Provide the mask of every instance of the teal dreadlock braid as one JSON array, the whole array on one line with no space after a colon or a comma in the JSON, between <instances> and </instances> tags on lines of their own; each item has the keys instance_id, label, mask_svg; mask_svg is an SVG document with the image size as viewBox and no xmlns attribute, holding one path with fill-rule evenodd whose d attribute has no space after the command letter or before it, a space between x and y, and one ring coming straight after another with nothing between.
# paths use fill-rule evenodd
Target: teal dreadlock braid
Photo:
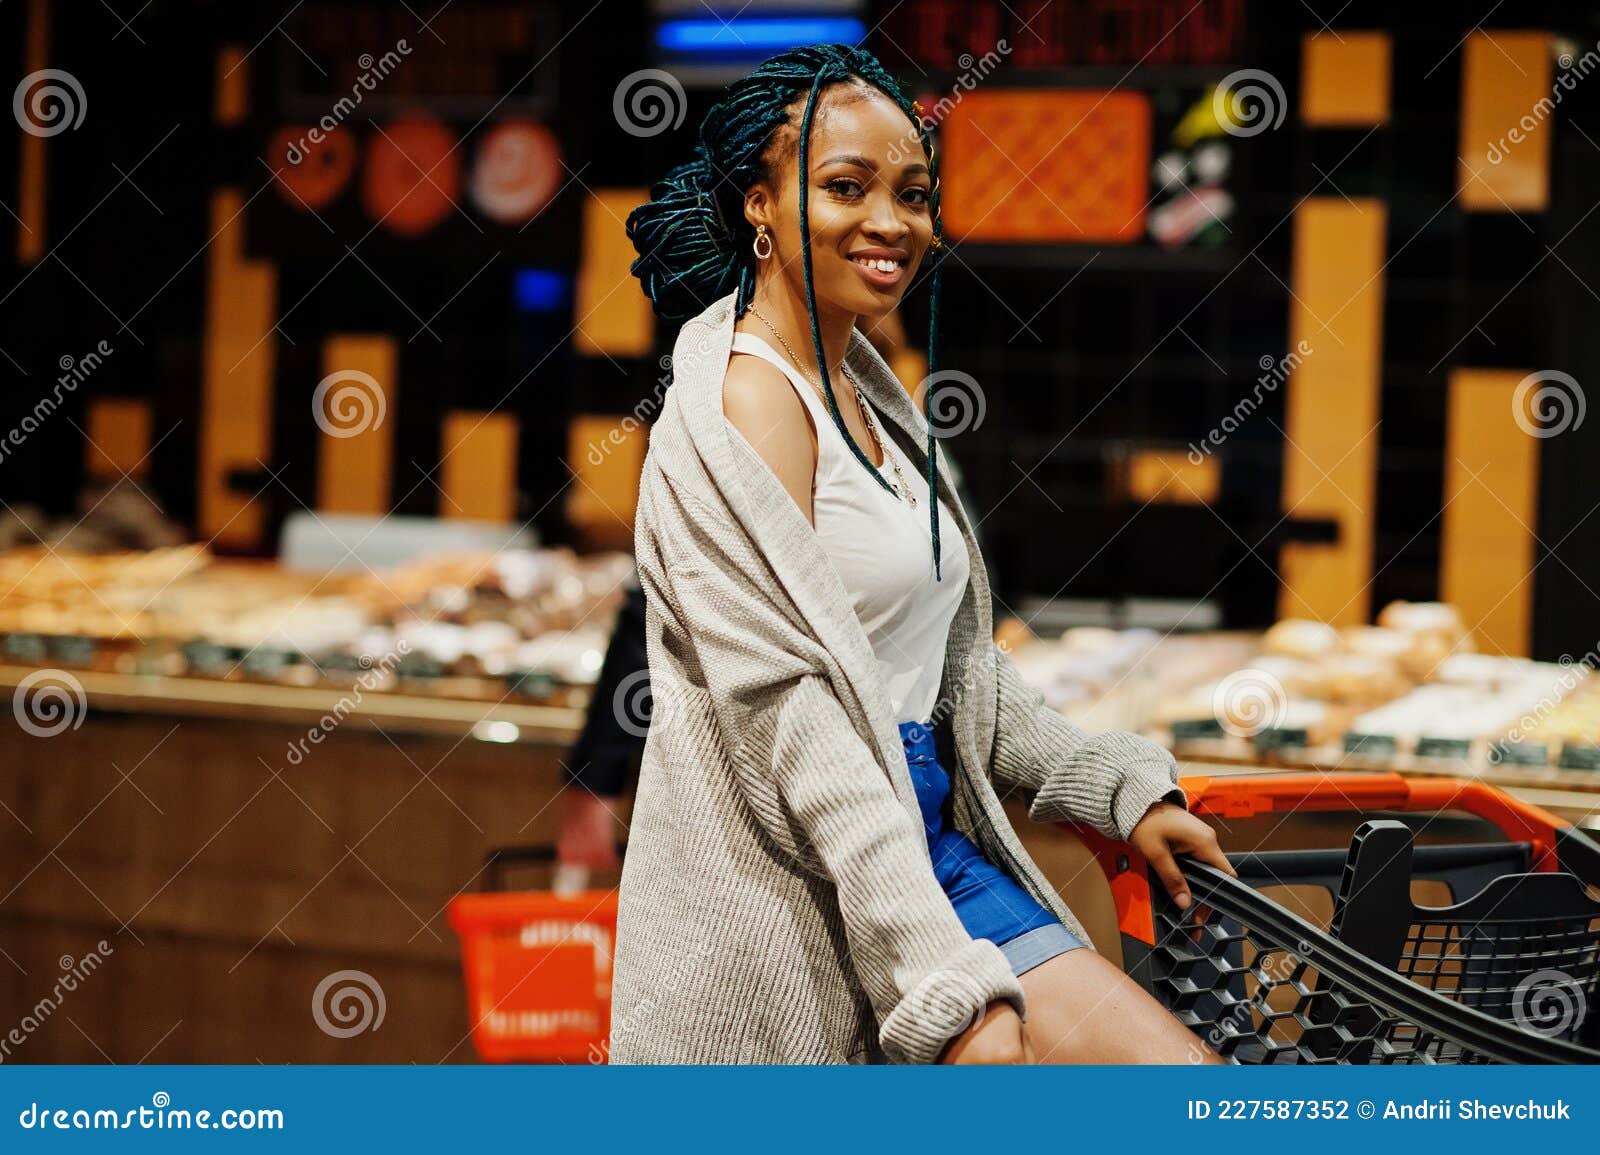
<instances>
[{"instance_id":1,"label":"teal dreadlock braid","mask_svg":"<svg viewBox=\"0 0 1600 1155\"><path fill-rule=\"evenodd\" d=\"M701 122L693 158L675 167L651 189L651 200L628 215L627 232L639 256L630 266L659 315L672 321L691 317L730 292L735 293L735 316L744 317L755 289L754 235L742 213L745 191L771 174L770 146L779 127L789 124L789 108L805 95L798 131L799 204L803 278L814 350L830 414L857 458L887 491L893 489L849 435L833 391L821 340L813 281L809 205L810 136L818 100L827 87L860 79L890 98L916 126L927 155L933 187L930 203L936 243L930 255L929 376L937 366L942 227L936 160L927 127L899 86L872 54L843 44L800 47L770 59L730 86ZM942 580L937 484L937 442L932 428L931 388L925 391L930 525L936 580Z\"/></svg>"}]
</instances>

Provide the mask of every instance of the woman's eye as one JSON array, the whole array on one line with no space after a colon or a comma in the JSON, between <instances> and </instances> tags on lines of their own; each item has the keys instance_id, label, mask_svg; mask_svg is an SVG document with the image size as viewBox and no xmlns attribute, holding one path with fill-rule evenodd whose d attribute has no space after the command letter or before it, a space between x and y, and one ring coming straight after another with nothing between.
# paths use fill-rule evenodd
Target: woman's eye
<instances>
[{"instance_id":1,"label":"woman's eye","mask_svg":"<svg viewBox=\"0 0 1600 1155\"><path fill-rule=\"evenodd\" d=\"M905 190L901 197L908 203L916 205L924 205L929 202L930 190L922 187L915 187Z\"/></svg>"},{"instance_id":2,"label":"woman's eye","mask_svg":"<svg viewBox=\"0 0 1600 1155\"><path fill-rule=\"evenodd\" d=\"M852 197L861 195L864 190L859 182L848 178L836 178L825 185L828 190L842 197Z\"/></svg>"}]
</instances>

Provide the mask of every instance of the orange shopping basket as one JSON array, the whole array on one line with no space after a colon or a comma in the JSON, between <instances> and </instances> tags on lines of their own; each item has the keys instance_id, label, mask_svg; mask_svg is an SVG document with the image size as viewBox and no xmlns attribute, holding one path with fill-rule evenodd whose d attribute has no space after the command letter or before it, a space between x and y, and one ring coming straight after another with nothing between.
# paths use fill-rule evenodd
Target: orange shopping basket
<instances>
[{"instance_id":1,"label":"orange shopping basket","mask_svg":"<svg viewBox=\"0 0 1600 1155\"><path fill-rule=\"evenodd\" d=\"M600 1063L606 1061L617 906L615 890L583 890L567 897L546 891L506 892L499 890L504 863L553 863L553 846L495 850L488 857L488 891L460 896L449 905L449 922L460 938L472 1041L481 1059L494 1062Z\"/></svg>"}]
</instances>

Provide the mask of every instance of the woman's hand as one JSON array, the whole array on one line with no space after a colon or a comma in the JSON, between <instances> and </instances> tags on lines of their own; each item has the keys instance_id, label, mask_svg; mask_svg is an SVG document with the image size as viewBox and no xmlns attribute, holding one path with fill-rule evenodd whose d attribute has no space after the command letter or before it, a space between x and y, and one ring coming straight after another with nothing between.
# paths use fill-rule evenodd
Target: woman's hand
<instances>
[{"instance_id":1,"label":"woman's hand","mask_svg":"<svg viewBox=\"0 0 1600 1155\"><path fill-rule=\"evenodd\" d=\"M566 787L557 850L558 862L564 865L583 867L600 871L616 869L620 864L615 848L615 818L607 802L580 786Z\"/></svg>"},{"instance_id":2,"label":"woman's hand","mask_svg":"<svg viewBox=\"0 0 1600 1155\"><path fill-rule=\"evenodd\" d=\"M1032 1056L1020 1016L1009 1001L1001 999L989 1003L979 1021L954 1038L940 1057L940 1063L954 1065L1014 1065L1032 1063Z\"/></svg>"},{"instance_id":3,"label":"woman's hand","mask_svg":"<svg viewBox=\"0 0 1600 1155\"><path fill-rule=\"evenodd\" d=\"M1189 887L1175 860L1175 854L1186 853L1235 877L1236 872L1220 849L1216 835L1209 825L1180 806L1161 799L1154 803L1130 833L1129 844L1142 854L1168 890L1179 909L1186 909L1190 903Z\"/></svg>"}]
</instances>

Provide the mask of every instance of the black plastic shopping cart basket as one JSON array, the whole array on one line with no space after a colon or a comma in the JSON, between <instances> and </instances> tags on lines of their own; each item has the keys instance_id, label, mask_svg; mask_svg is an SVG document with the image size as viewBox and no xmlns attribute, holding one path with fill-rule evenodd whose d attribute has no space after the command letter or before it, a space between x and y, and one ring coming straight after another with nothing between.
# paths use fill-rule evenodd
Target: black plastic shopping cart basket
<instances>
[{"instance_id":1,"label":"black plastic shopping cart basket","mask_svg":"<svg viewBox=\"0 0 1600 1155\"><path fill-rule=\"evenodd\" d=\"M1600 846L1572 825L1481 782L1365 772L1183 779L1193 812L1228 821L1339 810L1364 815L1347 849L1269 851L1229 855L1239 879L1189 859L1180 862L1196 901L1181 912L1132 848L1077 827L1108 876L1117 908L1126 971L1228 1061L1256 1064L1600 1063ZM1417 845L1417 836L1445 812L1462 812L1497 826L1503 840L1485 844ZM1262 893L1277 887L1318 888L1332 897L1332 919L1323 927ZM1447 906L1421 906L1414 895L1443 887Z\"/></svg>"}]
</instances>

